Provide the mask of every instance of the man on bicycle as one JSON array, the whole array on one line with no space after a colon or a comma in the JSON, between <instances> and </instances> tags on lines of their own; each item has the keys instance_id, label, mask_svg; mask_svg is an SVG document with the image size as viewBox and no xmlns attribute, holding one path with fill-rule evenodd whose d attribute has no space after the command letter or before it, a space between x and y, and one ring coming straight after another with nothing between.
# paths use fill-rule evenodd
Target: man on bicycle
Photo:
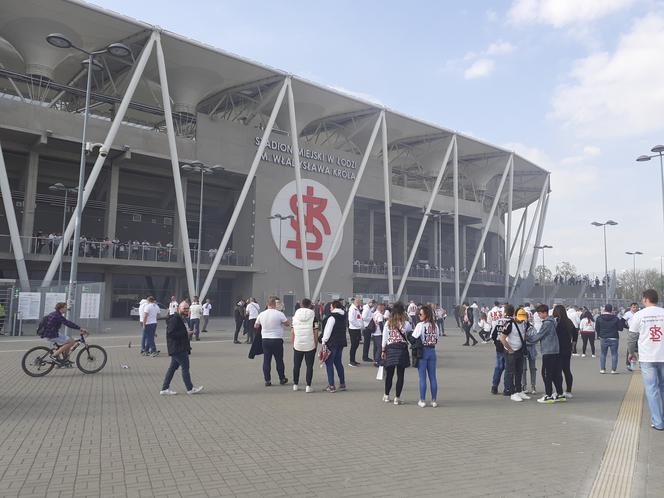
<instances>
[{"instance_id":1,"label":"man on bicycle","mask_svg":"<svg viewBox=\"0 0 664 498\"><path fill-rule=\"evenodd\" d=\"M42 333L42 337L50 342L55 342L62 345L50 355L50 359L59 365L64 365L69 352L76 340L59 331L62 325L75 330L79 330L81 334L88 335L87 330L82 328L78 325L66 319L65 315L67 311L67 303L60 302L55 305L55 310L45 317L45 324ZM60 355L64 358L62 360L57 357Z\"/></svg>"}]
</instances>

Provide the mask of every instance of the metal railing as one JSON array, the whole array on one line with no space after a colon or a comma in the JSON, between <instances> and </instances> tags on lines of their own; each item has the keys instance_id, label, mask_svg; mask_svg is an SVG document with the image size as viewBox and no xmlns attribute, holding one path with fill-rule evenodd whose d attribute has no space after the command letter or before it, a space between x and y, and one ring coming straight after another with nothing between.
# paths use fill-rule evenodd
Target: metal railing
<instances>
[{"instance_id":1,"label":"metal railing","mask_svg":"<svg viewBox=\"0 0 664 498\"><path fill-rule=\"evenodd\" d=\"M454 270L447 269L425 268L411 267L408 277L439 279L454 281ZM358 263L353 263L353 273L376 275L387 275L387 266L385 265ZM504 274L484 270L477 270L473 277L473 282L504 283ZM405 267L395 265L393 268L393 275L402 275ZM460 277L463 282L467 277L468 271L460 271Z\"/></svg>"}]
</instances>

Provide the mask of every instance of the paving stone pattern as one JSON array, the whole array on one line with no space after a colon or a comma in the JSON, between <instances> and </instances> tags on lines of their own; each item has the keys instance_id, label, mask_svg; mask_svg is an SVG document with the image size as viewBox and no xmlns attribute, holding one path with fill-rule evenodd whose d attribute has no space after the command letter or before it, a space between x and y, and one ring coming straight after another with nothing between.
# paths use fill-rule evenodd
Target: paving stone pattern
<instances>
[{"instance_id":1,"label":"paving stone pattern","mask_svg":"<svg viewBox=\"0 0 664 498\"><path fill-rule=\"evenodd\" d=\"M109 363L101 373L86 376L77 370L56 370L42 379L29 378L20 368L21 355L35 342L0 339L0 496L150 497L243 496L522 496L571 497L588 495L629 380L629 374L599 375L598 359L573 358L575 398L566 404L540 405L534 399L520 404L488 393L495 355L493 345L462 347L458 329L442 339L438 349L439 409L417 407L417 370L407 369L404 406L381 403L383 383L375 380L375 369L367 363L356 369L346 368L348 392L324 393L325 374L316 364L314 380L315 393L293 392L291 385L263 387L261 359L247 360L248 346L231 344L230 321L215 321L191 355L193 384L206 386L202 394L187 396L178 371L172 385L178 396L158 395L169 358L143 358L136 347L127 348L134 324L91 339L109 349ZM663 450L660 437L641 454L637 479L650 482L648 461ZM292 356L290 344L285 345L287 376L292 379ZM652 464L659 477L651 481L664 490L661 464ZM164 352L162 323L157 341ZM653 486L647 487L648 496L657 496Z\"/></svg>"}]
</instances>

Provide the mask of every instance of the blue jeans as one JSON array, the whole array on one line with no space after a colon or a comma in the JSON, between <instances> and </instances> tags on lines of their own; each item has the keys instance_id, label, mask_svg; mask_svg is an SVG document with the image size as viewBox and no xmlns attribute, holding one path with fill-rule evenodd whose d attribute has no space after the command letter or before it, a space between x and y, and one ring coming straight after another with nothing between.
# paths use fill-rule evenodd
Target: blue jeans
<instances>
[{"instance_id":1,"label":"blue jeans","mask_svg":"<svg viewBox=\"0 0 664 498\"><path fill-rule=\"evenodd\" d=\"M642 376L645 392L651 415L651 423L658 429L664 429L664 362L640 362Z\"/></svg>"},{"instance_id":2,"label":"blue jeans","mask_svg":"<svg viewBox=\"0 0 664 498\"><path fill-rule=\"evenodd\" d=\"M190 329L194 331L194 335L199 338L200 330L200 319L191 319L190 317L190 324L189 322Z\"/></svg>"},{"instance_id":3,"label":"blue jeans","mask_svg":"<svg viewBox=\"0 0 664 498\"><path fill-rule=\"evenodd\" d=\"M156 352L155 336L157 324L156 323L152 324L146 324L143 329L143 332L141 344L141 350L145 352Z\"/></svg>"},{"instance_id":4,"label":"blue jeans","mask_svg":"<svg viewBox=\"0 0 664 498\"><path fill-rule=\"evenodd\" d=\"M424 401L426 399L427 383L427 374L431 388L431 398L434 402L437 398L437 388L436 367L437 359L436 352L434 347L425 347L423 350L423 357L418 362L419 382L420 400Z\"/></svg>"},{"instance_id":5,"label":"blue jeans","mask_svg":"<svg viewBox=\"0 0 664 498\"><path fill-rule=\"evenodd\" d=\"M505 358L503 352L496 352L496 364L494 370L492 382L492 386L498 387L500 383L502 374L505 369ZM504 382L504 390L510 393L511 389L511 381L507 375L505 375Z\"/></svg>"},{"instance_id":6,"label":"blue jeans","mask_svg":"<svg viewBox=\"0 0 664 498\"><path fill-rule=\"evenodd\" d=\"M182 352L171 355L171 362L168 369L162 386L162 390L168 390L175 372L179 368L181 368L182 377L187 391L193 390L193 385L190 376L189 354L186 352Z\"/></svg>"},{"instance_id":7,"label":"blue jeans","mask_svg":"<svg viewBox=\"0 0 664 498\"><path fill-rule=\"evenodd\" d=\"M617 370L618 360L618 354L619 340L616 338L600 338L600 369L605 370L607 354L609 349L611 350L611 362L613 371Z\"/></svg>"},{"instance_id":8,"label":"blue jeans","mask_svg":"<svg viewBox=\"0 0 664 498\"><path fill-rule=\"evenodd\" d=\"M343 346L333 346L329 348L332 353L326 362L326 368L328 380L328 385L333 386L335 385L334 380L334 370L336 367L337 374L339 378L339 385L345 385L345 374L342 359Z\"/></svg>"}]
</instances>

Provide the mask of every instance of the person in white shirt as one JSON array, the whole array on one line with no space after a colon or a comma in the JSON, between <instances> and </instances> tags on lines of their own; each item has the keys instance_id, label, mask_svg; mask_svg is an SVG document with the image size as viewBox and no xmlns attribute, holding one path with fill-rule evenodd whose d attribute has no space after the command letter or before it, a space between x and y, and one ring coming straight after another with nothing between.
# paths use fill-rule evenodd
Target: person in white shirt
<instances>
[{"instance_id":1,"label":"person in white shirt","mask_svg":"<svg viewBox=\"0 0 664 498\"><path fill-rule=\"evenodd\" d=\"M203 319L202 328L202 332L207 333L207 326L209 322L210 314L212 307L211 302L210 304L210 299L206 299L204 304L202 305Z\"/></svg>"},{"instance_id":2,"label":"person in white shirt","mask_svg":"<svg viewBox=\"0 0 664 498\"><path fill-rule=\"evenodd\" d=\"M317 333L316 328L315 313L312 307L311 300L304 298L301 303L301 307L296 310L292 320L292 338L294 354L293 379L293 390L298 392L299 386L299 378L302 361L304 358L306 365L306 392L309 393L313 392L312 386L313 374L313 369L317 348Z\"/></svg>"},{"instance_id":3,"label":"person in white shirt","mask_svg":"<svg viewBox=\"0 0 664 498\"><path fill-rule=\"evenodd\" d=\"M345 376L342 358L343 349L347 346L346 333L346 321L345 314L342 303L338 300L334 300L329 306L329 312L324 323L324 328L322 340L323 347L329 350L329 356L325 362L328 384L326 388L326 392L333 393L337 392L334 380L334 371L336 370L339 381L339 391L346 391Z\"/></svg>"},{"instance_id":4,"label":"person in white shirt","mask_svg":"<svg viewBox=\"0 0 664 498\"><path fill-rule=\"evenodd\" d=\"M171 316L178 312L179 304L175 296L172 296L169 305L169 316Z\"/></svg>"},{"instance_id":5,"label":"person in white shirt","mask_svg":"<svg viewBox=\"0 0 664 498\"><path fill-rule=\"evenodd\" d=\"M142 309L142 317L143 329L141 353L146 356L158 356L159 352L156 347L155 339L156 335L157 322L159 317L159 306L155 303L155 299L152 295L147 298L147 302Z\"/></svg>"},{"instance_id":6,"label":"person in white shirt","mask_svg":"<svg viewBox=\"0 0 664 498\"><path fill-rule=\"evenodd\" d=\"M371 322L373 314L376 308L376 301L372 298L371 301L363 306L362 313L363 328L362 329L363 343L362 362L373 362L373 359L369 357L369 352L372 342L372 331L368 328Z\"/></svg>"},{"instance_id":7,"label":"person in white shirt","mask_svg":"<svg viewBox=\"0 0 664 498\"><path fill-rule=\"evenodd\" d=\"M200 304L198 296L194 296L192 302L190 306L190 318L189 322L190 330L193 330L196 341L200 341L200 325L203 309L201 304Z\"/></svg>"},{"instance_id":8,"label":"person in white shirt","mask_svg":"<svg viewBox=\"0 0 664 498\"><path fill-rule=\"evenodd\" d=\"M374 347L373 350L374 366L379 367L382 363L380 358L382 351L382 334L385 321L385 313L386 313L384 304L377 304L376 309L372 315L371 321L373 322L373 331L371 334Z\"/></svg>"},{"instance_id":9,"label":"person in white shirt","mask_svg":"<svg viewBox=\"0 0 664 498\"><path fill-rule=\"evenodd\" d=\"M574 330L572 336L572 356L579 356L577 352L577 345L579 333L580 323L580 314L578 308L575 306L570 306L567 310L567 315L569 319L570 319L574 326Z\"/></svg>"},{"instance_id":10,"label":"person in white shirt","mask_svg":"<svg viewBox=\"0 0 664 498\"><path fill-rule=\"evenodd\" d=\"M651 426L658 431L664 431L664 308L657 306L659 298L657 291L653 289L648 289L643 292L642 302L645 307L631 316L628 339L628 351L632 361L637 361L637 344L638 346L638 359L640 364L645 393L651 415Z\"/></svg>"},{"instance_id":11,"label":"person in white shirt","mask_svg":"<svg viewBox=\"0 0 664 498\"><path fill-rule=\"evenodd\" d=\"M639 311L639 307L638 303L634 302L630 304L629 310L623 314L622 318L624 322L624 328L629 330L633 316ZM628 351L626 354L626 367L628 371L632 371L629 358L630 355Z\"/></svg>"},{"instance_id":12,"label":"person in white shirt","mask_svg":"<svg viewBox=\"0 0 664 498\"><path fill-rule=\"evenodd\" d=\"M147 297L140 300L138 308L138 316L139 324L142 334L144 331L144 309L148 302ZM145 355L146 351L146 344L145 337L144 333L141 342L141 349L140 353Z\"/></svg>"},{"instance_id":13,"label":"person in white shirt","mask_svg":"<svg viewBox=\"0 0 664 498\"><path fill-rule=\"evenodd\" d=\"M356 367L360 365L356 360L356 352L359 346L361 335L361 331L364 325L362 318L362 314L360 310L361 306L361 299L358 295L350 306L348 312L348 325L350 340L350 358L348 366L351 367Z\"/></svg>"},{"instance_id":14,"label":"person in white shirt","mask_svg":"<svg viewBox=\"0 0 664 498\"><path fill-rule=\"evenodd\" d=\"M498 321L503 317L504 308L501 308L499 301L495 301L493 306L490 310L487 315L487 321L492 331L495 324L496 326Z\"/></svg>"},{"instance_id":15,"label":"person in white shirt","mask_svg":"<svg viewBox=\"0 0 664 498\"><path fill-rule=\"evenodd\" d=\"M407 314L412 326L415 326L417 322L418 316L418 308L414 300L410 300L409 304L407 308Z\"/></svg>"},{"instance_id":16,"label":"person in white shirt","mask_svg":"<svg viewBox=\"0 0 664 498\"><path fill-rule=\"evenodd\" d=\"M250 297L245 309L246 314L247 318L247 327L246 332L247 338L245 343L249 344L253 343L254 338L255 334L255 326L257 318L260 312L260 308L254 297Z\"/></svg>"},{"instance_id":17,"label":"person in white shirt","mask_svg":"<svg viewBox=\"0 0 664 498\"><path fill-rule=\"evenodd\" d=\"M276 309L277 297L271 296L268 298L267 309L258 314L255 320L254 327L256 328L261 327L263 355L263 371L265 382L265 386L271 386L271 369L272 357L274 357L281 386L287 384L288 380L285 376L285 367L283 359L283 327L291 325L284 313Z\"/></svg>"}]
</instances>

